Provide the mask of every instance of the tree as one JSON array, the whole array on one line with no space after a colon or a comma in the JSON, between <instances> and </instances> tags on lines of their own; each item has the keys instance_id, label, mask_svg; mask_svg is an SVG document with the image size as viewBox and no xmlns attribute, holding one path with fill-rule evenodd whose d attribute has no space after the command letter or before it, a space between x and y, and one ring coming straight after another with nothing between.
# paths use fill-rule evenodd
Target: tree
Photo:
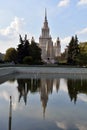
<instances>
[{"instance_id":1,"label":"tree","mask_svg":"<svg viewBox=\"0 0 87 130\"><path fill-rule=\"evenodd\" d=\"M31 50L32 54L31 55L33 60L33 64L36 64L41 63L41 50L38 46L36 42L35 42L33 37L32 36L31 44L31 48L32 52Z\"/></svg>"},{"instance_id":2,"label":"tree","mask_svg":"<svg viewBox=\"0 0 87 130\"><path fill-rule=\"evenodd\" d=\"M17 49L18 53L18 62L21 63L22 63L26 61L26 58L24 57L28 57L28 61L30 56L32 59L32 64L37 64L41 63L41 50L38 46L36 42L35 42L33 37L32 36L31 45L27 39L27 35L26 34L24 40L23 40L20 34L19 36L20 40L19 38L20 44L19 44ZM31 64L29 61L28 65L30 63Z\"/></svg>"},{"instance_id":3,"label":"tree","mask_svg":"<svg viewBox=\"0 0 87 130\"><path fill-rule=\"evenodd\" d=\"M19 38L20 44L19 44L17 49L18 53L18 61L19 63L23 63L23 61L24 57L32 55L30 53L31 48L30 50L30 44L28 40L27 39L27 35L25 35L24 41L21 36L20 34L19 36L20 40Z\"/></svg>"},{"instance_id":4,"label":"tree","mask_svg":"<svg viewBox=\"0 0 87 130\"><path fill-rule=\"evenodd\" d=\"M23 45L24 43L22 39L21 35L19 35L19 40L20 44L18 44L17 53L18 51L18 57L17 58L19 63L22 63L23 55Z\"/></svg>"},{"instance_id":5,"label":"tree","mask_svg":"<svg viewBox=\"0 0 87 130\"><path fill-rule=\"evenodd\" d=\"M67 62L70 64L77 64L77 58L80 51L79 50L78 40L77 35L74 37L72 36L71 40L68 47L68 53Z\"/></svg>"},{"instance_id":6,"label":"tree","mask_svg":"<svg viewBox=\"0 0 87 130\"><path fill-rule=\"evenodd\" d=\"M79 44L80 52L77 58L77 61L79 65L87 65L87 42L83 42Z\"/></svg>"},{"instance_id":7,"label":"tree","mask_svg":"<svg viewBox=\"0 0 87 130\"><path fill-rule=\"evenodd\" d=\"M8 48L4 57L4 60L10 62L14 61L16 64L17 60L17 50L14 48L9 48L9 50Z\"/></svg>"},{"instance_id":8,"label":"tree","mask_svg":"<svg viewBox=\"0 0 87 130\"><path fill-rule=\"evenodd\" d=\"M83 53L87 53L87 42L82 42L79 44L80 52Z\"/></svg>"},{"instance_id":9,"label":"tree","mask_svg":"<svg viewBox=\"0 0 87 130\"><path fill-rule=\"evenodd\" d=\"M32 57L30 56L25 56L23 60L23 63L26 64L32 64Z\"/></svg>"},{"instance_id":10,"label":"tree","mask_svg":"<svg viewBox=\"0 0 87 130\"><path fill-rule=\"evenodd\" d=\"M73 45L74 41L74 37L72 36L71 40L68 47L68 55L67 62L71 64L73 63L73 52L74 50Z\"/></svg>"}]
</instances>

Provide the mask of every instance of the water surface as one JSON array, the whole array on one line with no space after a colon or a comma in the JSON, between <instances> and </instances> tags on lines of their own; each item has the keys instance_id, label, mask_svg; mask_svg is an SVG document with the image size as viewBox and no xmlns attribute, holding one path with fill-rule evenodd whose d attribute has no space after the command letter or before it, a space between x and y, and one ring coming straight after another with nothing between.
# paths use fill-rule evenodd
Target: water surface
<instances>
[{"instance_id":1,"label":"water surface","mask_svg":"<svg viewBox=\"0 0 87 130\"><path fill-rule=\"evenodd\" d=\"M87 79L77 78L72 76L72 78L57 77L53 76L53 78L49 76L47 77L43 76L39 77L37 75L33 76L32 75L26 76L26 79L22 74L21 78L20 76L10 76L5 79L6 80L0 79L0 126L0 130L50 130L86 130L87 128ZM12 98L12 102L10 102L10 95Z\"/></svg>"}]
</instances>

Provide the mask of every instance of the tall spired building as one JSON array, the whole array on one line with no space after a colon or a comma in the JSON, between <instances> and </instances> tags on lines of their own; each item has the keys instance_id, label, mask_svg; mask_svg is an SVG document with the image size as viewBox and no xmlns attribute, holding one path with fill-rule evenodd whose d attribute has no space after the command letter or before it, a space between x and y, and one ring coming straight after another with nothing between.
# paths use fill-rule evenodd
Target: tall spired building
<instances>
[{"instance_id":1,"label":"tall spired building","mask_svg":"<svg viewBox=\"0 0 87 130\"><path fill-rule=\"evenodd\" d=\"M54 59L56 56L60 56L61 54L61 49L59 37L58 39L57 37L57 41L55 45L53 45L52 36L51 38L50 32L49 25L48 27L47 15L46 8L45 11L45 17L43 26L41 30L41 36L39 38L39 45L42 51L42 60L49 63L54 63Z\"/></svg>"}]
</instances>

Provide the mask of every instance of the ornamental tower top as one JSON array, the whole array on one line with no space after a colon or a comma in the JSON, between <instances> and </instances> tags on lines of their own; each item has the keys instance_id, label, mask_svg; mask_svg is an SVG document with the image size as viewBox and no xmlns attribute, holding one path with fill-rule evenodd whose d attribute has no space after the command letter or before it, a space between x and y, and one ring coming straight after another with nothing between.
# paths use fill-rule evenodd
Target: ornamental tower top
<instances>
[{"instance_id":1,"label":"ornamental tower top","mask_svg":"<svg viewBox=\"0 0 87 130\"><path fill-rule=\"evenodd\" d=\"M45 8L45 15L44 24L43 28L45 29L48 28L48 24L47 17L47 12Z\"/></svg>"}]
</instances>

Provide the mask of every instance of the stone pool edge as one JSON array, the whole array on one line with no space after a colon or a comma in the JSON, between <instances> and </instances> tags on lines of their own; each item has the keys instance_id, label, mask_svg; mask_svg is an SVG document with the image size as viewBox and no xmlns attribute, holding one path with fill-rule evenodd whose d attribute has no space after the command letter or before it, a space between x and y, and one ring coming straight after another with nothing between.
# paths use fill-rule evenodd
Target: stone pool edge
<instances>
[{"instance_id":1,"label":"stone pool edge","mask_svg":"<svg viewBox=\"0 0 87 130\"><path fill-rule=\"evenodd\" d=\"M51 67L3 67L1 68L0 69L0 76L3 76L16 73L23 73L30 74L28 73L37 74L65 74L63 75L68 74L77 74L75 75L83 74L87 74L87 68L68 68L54 67L55 68Z\"/></svg>"}]
</instances>

